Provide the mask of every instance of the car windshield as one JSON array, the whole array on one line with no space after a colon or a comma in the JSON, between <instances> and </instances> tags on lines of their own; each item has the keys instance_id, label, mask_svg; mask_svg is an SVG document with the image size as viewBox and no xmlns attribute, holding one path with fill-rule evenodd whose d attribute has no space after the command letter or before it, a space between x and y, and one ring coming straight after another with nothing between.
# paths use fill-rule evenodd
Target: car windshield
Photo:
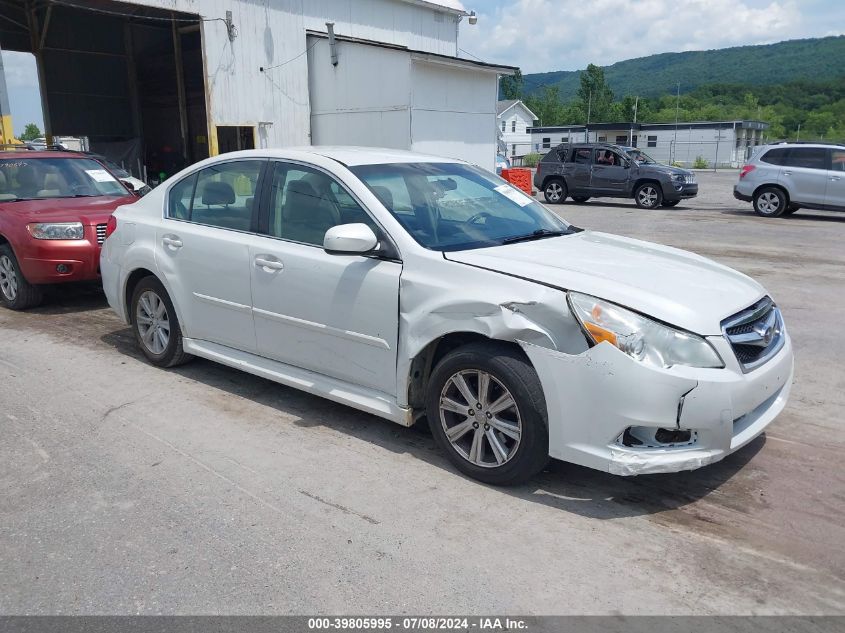
<instances>
[{"instance_id":1,"label":"car windshield","mask_svg":"<svg viewBox=\"0 0 845 633\"><path fill-rule=\"evenodd\" d=\"M640 150L630 150L626 153L638 163L643 164L657 164L655 160L651 158L648 154Z\"/></svg>"},{"instance_id":2,"label":"car windshield","mask_svg":"<svg viewBox=\"0 0 845 633\"><path fill-rule=\"evenodd\" d=\"M127 190L113 175L98 162L87 158L21 158L0 159L0 202L37 199L104 196L121 196L128 195Z\"/></svg>"},{"instance_id":3,"label":"car windshield","mask_svg":"<svg viewBox=\"0 0 845 633\"><path fill-rule=\"evenodd\" d=\"M476 167L457 163L398 163L357 166L350 168L367 186L418 243L429 249L443 251L465 250L572 233L577 231L529 196L499 178Z\"/></svg>"}]
</instances>

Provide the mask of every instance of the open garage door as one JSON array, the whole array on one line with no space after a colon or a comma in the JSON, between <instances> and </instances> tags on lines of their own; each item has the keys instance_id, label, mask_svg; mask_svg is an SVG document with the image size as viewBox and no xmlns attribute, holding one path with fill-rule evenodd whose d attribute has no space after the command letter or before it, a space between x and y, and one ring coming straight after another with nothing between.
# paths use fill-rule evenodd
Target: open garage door
<instances>
[{"instance_id":1,"label":"open garage door","mask_svg":"<svg viewBox=\"0 0 845 633\"><path fill-rule=\"evenodd\" d=\"M8 49L34 52L38 66L46 131L52 135L88 137L91 150L105 155L139 177L155 182L191 163L208 156L208 133L200 16L105 0L3 0L0 4L0 46Z\"/></svg>"}]
</instances>

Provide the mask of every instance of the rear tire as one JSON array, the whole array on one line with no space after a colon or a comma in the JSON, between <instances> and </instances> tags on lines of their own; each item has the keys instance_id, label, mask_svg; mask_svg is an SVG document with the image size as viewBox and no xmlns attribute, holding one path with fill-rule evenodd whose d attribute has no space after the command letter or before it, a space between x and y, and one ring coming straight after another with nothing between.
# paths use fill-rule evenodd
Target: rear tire
<instances>
[{"instance_id":1,"label":"rear tire","mask_svg":"<svg viewBox=\"0 0 845 633\"><path fill-rule=\"evenodd\" d=\"M160 367L173 367L189 361L194 357L184 351L181 330L173 304L162 283L155 276L147 276L137 283L130 304L130 314L134 334L139 347L146 358L153 364Z\"/></svg>"},{"instance_id":2,"label":"rear tire","mask_svg":"<svg viewBox=\"0 0 845 633\"><path fill-rule=\"evenodd\" d=\"M787 202L786 197L783 191L776 187L763 187L755 195L753 201L753 206L756 213L763 217L771 218L780 216L787 211Z\"/></svg>"},{"instance_id":3,"label":"rear tire","mask_svg":"<svg viewBox=\"0 0 845 633\"><path fill-rule=\"evenodd\" d=\"M567 187L564 181L559 178L553 178L546 183L543 191L546 202L550 204L560 204L564 202L568 194Z\"/></svg>"},{"instance_id":4,"label":"rear tire","mask_svg":"<svg viewBox=\"0 0 845 633\"><path fill-rule=\"evenodd\" d=\"M663 202L663 196L660 185L651 182L647 182L637 187L634 193L634 198L638 207L646 209L654 209L660 206Z\"/></svg>"},{"instance_id":5,"label":"rear tire","mask_svg":"<svg viewBox=\"0 0 845 633\"><path fill-rule=\"evenodd\" d=\"M524 482L540 471L548 462L548 429L545 399L538 376L526 358L511 346L493 342L469 344L452 351L441 360L432 373L427 388L426 407L430 428L438 444L458 470L475 479L494 485L512 485Z\"/></svg>"},{"instance_id":6,"label":"rear tire","mask_svg":"<svg viewBox=\"0 0 845 633\"><path fill-rule=\"evenodd\" d=\"M10 309L19 311L34 307L40 304L43 299L43 291L39 286L31 284L24 278L14 253L8 244L1 244L0 249L0 303Z\"/></svg>"},{"instance_id":7,"label":"rear tire","mask_svg":"<svg viewBox=\"0 0 845 633\"><path fill-rule=\"evenodd\" d=\"M588 201L591 198L588 196L572 196L572 200L577 203L582 204Z\"/></svg>"}]
</instances>

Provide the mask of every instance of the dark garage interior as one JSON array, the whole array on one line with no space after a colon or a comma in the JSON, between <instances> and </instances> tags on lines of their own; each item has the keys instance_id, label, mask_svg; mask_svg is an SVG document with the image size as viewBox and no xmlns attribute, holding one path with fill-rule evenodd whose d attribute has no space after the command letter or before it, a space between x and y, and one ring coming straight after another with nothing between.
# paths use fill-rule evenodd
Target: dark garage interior
<instances>
[{"instance_id":1,"label":"dark garage interior","mask_svg":"<svg viewBox=\"0 0 845 633\"><path fill-rule=\"evenodd\" d=\"M46 135L88 137L90 150L108 157L138 177L155 183L209 154L200 16L104 0L0 0L0 48L34 53L39 74Z\"/></svg>"}]
</instances>

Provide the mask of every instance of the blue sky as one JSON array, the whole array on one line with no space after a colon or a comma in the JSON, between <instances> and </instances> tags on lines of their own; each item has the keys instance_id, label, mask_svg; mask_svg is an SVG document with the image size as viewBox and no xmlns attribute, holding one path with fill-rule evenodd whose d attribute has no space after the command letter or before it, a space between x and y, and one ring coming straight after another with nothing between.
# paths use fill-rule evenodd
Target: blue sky
<instances>
[{"instance_id":1,"label":"blue sky","mask_svg":"<svg viewBox=\"0 0 845 633\"><path fill-rule=\"evenodd\" d=\"M656 53L724 48L734 46L770 43L791 39L845 34L845 0L475 0L463 0L464 8L478 12L478 25L461 24L459 47L485 61L520 66L524 73L583 69L589 62L603 65Z\"/></svg>"},{"instance_id":2,"label":"blue sky","mask_svg":"<svg viewBox=\"0 0 845 633\"><path fill-rule=\"evenodd\" d=\"M462 0L465 9L477 11L479 19L476 25L461 22L459 45L466 57L475 56L485 61L520 66L524 73L582 69L589 63L608 65L615 62L662 52L709 49L777 42L782 40L845 34L845 0ZM20 133L27 122L34 122L43 127L34 61L31 55L2 51L15 131Z\"/></svg>"}]
</instances>

